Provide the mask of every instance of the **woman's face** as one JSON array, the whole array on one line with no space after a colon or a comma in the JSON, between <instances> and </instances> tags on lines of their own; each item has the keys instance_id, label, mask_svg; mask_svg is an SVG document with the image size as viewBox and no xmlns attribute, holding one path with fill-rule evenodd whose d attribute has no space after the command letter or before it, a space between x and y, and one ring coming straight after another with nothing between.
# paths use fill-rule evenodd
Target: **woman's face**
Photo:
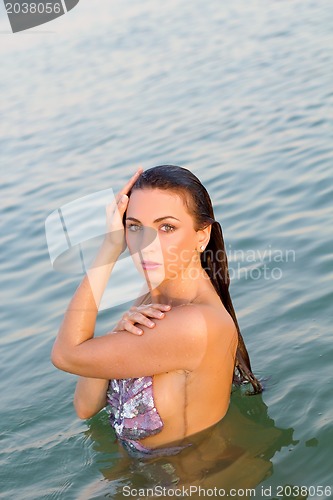
<instances>
[{"instance_id":1,"label":"woman's face","mask_svg":"<svg viewBox=\"0 0 333 500\"><path fill-rule=\"evenodd\" d=\"M126 214L126 242L137 269L153 282L156 286L165 279L176 279L186 270L196 256L196 250L198 246L198 234L194 228L194 221L187 211L180 196L173 192L152 188L133 190L130 197Z\"/></svg>"}]
</instances>

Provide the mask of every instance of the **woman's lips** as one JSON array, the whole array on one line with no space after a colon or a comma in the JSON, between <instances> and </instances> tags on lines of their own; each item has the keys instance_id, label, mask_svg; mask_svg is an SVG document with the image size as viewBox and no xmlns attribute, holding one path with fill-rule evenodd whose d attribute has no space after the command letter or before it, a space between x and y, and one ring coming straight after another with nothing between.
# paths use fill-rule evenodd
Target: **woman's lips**
<instances>
[{"instance_id":1,"label":"woman's lips","mask_svg":"<svg viewBox=\"0 0 333 500\"><path fill-rule=\"evenodd\" d=\"M141 263L143 268L147 270L155 269L162 265L160 264L155 262L149 261L142 261Z\"/></svg>"}]
</instances>

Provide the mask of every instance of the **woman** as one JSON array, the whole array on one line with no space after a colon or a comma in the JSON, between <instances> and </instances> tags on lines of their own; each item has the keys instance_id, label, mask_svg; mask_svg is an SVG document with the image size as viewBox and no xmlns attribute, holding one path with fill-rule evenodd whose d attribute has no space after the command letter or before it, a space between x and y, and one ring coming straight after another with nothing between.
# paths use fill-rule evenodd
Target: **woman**
<instances>
[{"instance_id":1,"label":"woman","mask_svg":"<svg viewBox=\"0 0 333 500\"><path fill-rule=\"evenodd\" d=\"M239 328L229 293L229 274L221 227L215 220L210 197L201 182L188 169L164 164L144 171L139 169L117 196L115 203L107 206L107 233L95 261L76 291L68 307L52 351L52 362L58 368L80 376L75 393L74 404L79 417L88 419L109 403L110 421L120 441L129 452L141 455L176 453L188 442L187 438L211 427L222 419L228 408L233 378L235 382L249 381L252 385L255 393L261 392L261 385L252 373L249 358ZM113 267L127 245L138 270L145 275L149 291L122 319L110 334L93 339L98 307ZM149 317L158 320L151 325Z\"/></svg>"}]
</instances>

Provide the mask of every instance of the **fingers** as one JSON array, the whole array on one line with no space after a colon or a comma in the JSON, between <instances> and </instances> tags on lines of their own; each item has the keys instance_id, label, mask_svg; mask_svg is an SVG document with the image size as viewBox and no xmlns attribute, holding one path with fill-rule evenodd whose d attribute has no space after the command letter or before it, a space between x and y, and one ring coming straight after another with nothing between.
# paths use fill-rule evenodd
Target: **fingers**
<instances>
[{"instance_id":1,"label":"fingers","mask_svg":"<svg viewBox=\"0 0 333 500\"><path fill-rule=\"evenodd\" d=\"M118 212L124 212L128 202L128 197L124 201L122 198L122 194L118 193L112 201L106 205L106 215L111 221L113 217L118 216L116 215L120 213Z\"/></svg>"},{"instance_id":2,"label":"fingers","mask_svg":"<svg viewBox=\"0 0 333 500\"><path fill-rule=\"evenodd\" d=\"M149 305L150 307L164 311L167 311L171 309L171 306L167 304L161 304L157 303L155 304L151 304Z\"/></svg>"},{"instance_id":3,"label":"fingers","mask_svg":"<svg viewBox=\"0 0 333 500\"><path fill-rule=\"evenodd\" d=\"M120 199L123 194L127 194L130 190L136 181L143 171L143 167L139 167L135 173L125 185L123 189L119 192L116 198L118 203L119 198Z\"/></svg>"},{"instance_id":4,"label":"fingers","mask_svg":"<svg viewBox=\"0 0 333 500\"><path fill-rule=\"evenodd\" d=\"M138 327L137 327L132 323L129 321L124 321L122 325L122 329L127 331L136 335L141 335L143 334L143 330Z\"/></svg>"},{"instance_id":5,"label":"fingers","mask_svg":"<svg viewBox=\"0 0 333 500\"><path fill-rule=\"evenodd\" d=\"M118 217L118 223L120 224L120 220L124 213L127 208L128 202L129 200L127 195L136 181L139 177L143 171L143 167L139 167L135 173L120 191L116 195L113 201L109 204L108 204L106 208L107 216L110 220L114 217ZM123 199L123 195L126 195Z\"/></svg>"},{"instance_id":6,"label":"fingers","mask_svg":"<svg viewBox=\"0 0 333 500\"><path fill-rule=\"evenodd\" d=\"M139 312L134 312L130 314L127 318L127 322L132 322L132 324L136 324L136 323L152 328L155 326L155 323L147 317L149 315L150 317L161 318L165 314L161 312L159 316L157 311L152 311L150 315L145 312L146 315L143 314Z\"/></svg>"},{"instance_id":7,"label":"fingers","mask_svg":"<svg viewBox=\"0 0 333 500\"><path fill-rule=\"evenodd\" d=\"M137 307L136 310L142 314L148 317L159 319L161 319L165 316L165 312L168 312L171 308L171 306L164 304L151 304L149 305L145 305Z\"/></svg>"},{"instance_id":8,"label":"fingers","mask_svg":"<svg viewBox=\"0 0 333 500\"><path fill-rule=\"evenodd\" d=\"M130 312L134 312L139 311L145 314L150 314L154 315L159 312L166 312L170 310L171 306L167 304L159 304L155 303L157 304L147 304L139 306L133 306L130 308Z\"/></svg>"},{"instance_id":9,"label":"fingers","mask_svg":"<svg viewBox=\"0 0 333 500\"><path fill-rule=\"evenodd\" d=\"M140 335L144 332L135 324L146 326L150 328L154 328L155 324L150 318L160 319L164 318L166 312L171 309L171 305L161 304L152 304L147 306L147 305L136 307L135 306L131 307L129 311L124 314L122 320L122 328L127 331L135 334Z\"/></svg>"}]
</instances>

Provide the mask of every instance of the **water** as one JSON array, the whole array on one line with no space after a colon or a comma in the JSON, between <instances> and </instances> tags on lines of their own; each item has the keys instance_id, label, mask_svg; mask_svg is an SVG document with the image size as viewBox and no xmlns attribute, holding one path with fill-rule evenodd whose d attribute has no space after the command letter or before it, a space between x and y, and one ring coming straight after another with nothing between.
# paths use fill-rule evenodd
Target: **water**
<instances>
[{"instance_id":1,"label":"water","mask_svg":"<svg viewBox=\"0 0 333 500\"><path fill-rule=\"evenodd\" d=\"M331 1L266 2L237 0L231 3L172 0L163 4L149 0L117 2L82 2L66 16L29 32L12 35L1 6L1 160L1 348L0 488L2 499L59 499L122 498L123 486L138 488L171 483L255 489L256 498L298 498L296 488L280 494L279 486L309 486L308 498L332 498L332 494L318 487L332 486L332 298L332 147L333 117L332 66L333 46ZM48 215L62 205L105 188L119 188L139 164L145 168L170 162L190 168L204 183L212 196L215 212L222 225L230 262L232 298L256 375L267 379L264 395L249 399L235 390L227 416L193 453L168 460L160 459L144 466L121 455L103 412L87 422L76 419L72 403L76 377L55 370L48 356L67 304L80 281L80 276L60 273L51 268L43 225ZM110 331L123 309L103 310L98 318L96 333ZM123 291L121 279L116 284Z\"/></svg>"}]
</instances>

